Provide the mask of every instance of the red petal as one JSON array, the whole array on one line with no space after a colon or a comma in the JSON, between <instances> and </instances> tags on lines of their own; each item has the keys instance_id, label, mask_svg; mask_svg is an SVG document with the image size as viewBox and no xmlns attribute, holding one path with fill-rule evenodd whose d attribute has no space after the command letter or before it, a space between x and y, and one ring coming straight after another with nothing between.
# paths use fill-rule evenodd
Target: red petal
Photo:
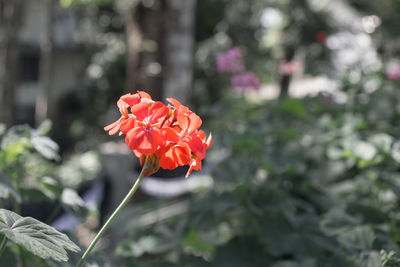
<instances>
[{"instance_id":1,"label":"red petal","mask_svg":"<svg viewBox=\"0 0 400 267\"><path fill-rule=\"evenodd\" d=\"M189 119L187 115L186 117L186 115L182 113L178 113L177 118L178 124L184 133L186 133L187 130L189 126Z\"/></svg>"},{"instance_id":2,"label":"red petal","mask_svg":"<svg viewBox=\"0 0 400 267\"><path fill-rule=\"evenodd\" d=\"M177 100L173 98L167 98L167 102L168 101L173 104L174 107L176 111L176 116L181 113L182 114L185 116L188 116L190 112L189 108L183 105Z\"/></svg>"},{"instance_id":3,"label":"red petal","mask_svg":"<svg viewBox=\"0 0 400 267\"><path fill-rule=\"evenodd\" d=\"M146 119L147 118L149 123L152 124L159 122L161 122L161 118L162 118L167 115L169 110L168 109L163 103L159 102L149 103L142 102L132 107L131 110L132 114L136 117L137 120L142 121Z\"/></svg>"},{"instance_id":4,"label":"red petal","mask_svg":"<svg viewBox=\"0 0 400 267\"><path fill-rule=\"evenodd\" d=\"M137 120L142 121L149 115L149 111L150 105L151 104L142 102L132 107L131 110L132 114L136 117Z\"/></svg>"},{"instance_id":5,"label":"red petal","mask_svg":"<svg viewBox=\"0 0 400 267\"><path fill-rule=\"evenodd\" d=\"M160 157L160 166L165 169L174 169L178 166L183 166L189 164L191 152L187 144L183 142L182 141L179 145L175 145L173 146Z\"/></svg>"},{"instance_id":6,"label":"red petal","mask_svg":"<svg viewBox=\"0 0 400 267\"><path fill-rule=\"evenodd\" d=\"M142 162L145 158L146 157L142 157L142 154L134 150L133 151L136 157L138 157L140 160L141 166L143 166L143 162Z\"/></svg>"},{"instance_id":7,"label":"red petal","mask_svg":"<svg viewBox=\"0 0 400 267\"><path fill-rule=\"evenodd\" d=\"M140 98L144 99L148 99L150 100L152 99L150 95L147 93L143 91L137 91L137 93L140 97Z\"/></svg>"},{"instance_id":8,"label":"red petal","mask_svg":"<svg viewBox=\"0 0 400 267\"><path fill-rule=\"evenodd\" d=\"M117 105L123 117L128 117L128 111L129 105L120 99L119 101L118 99Z\"/></svg>"},{"instance_id":9,"label":"red petal","mask_svg":"<svg viewBox=\"0 0 400 267\"><path fill-rule=\"evenodd\" d=\"M132 107L133 106L137 104L138 103L139 103L140 98L138 94L133 94L127 93L129 94L126 94L120 97L120 100L124 102L130 106Z\"/></svg>"},{"instance_id":10,"label":"red petal","mask_svg":"<svg viewBox=\"0 0 400 267\"><path fill-rule=\"evenodd\" d=\"M119 130L121 121L122 118L121 118L116 121L104 127L105 132L106 131L109 131L109 135L114 135Z\"/></svg>"},{"instance_id":11,"label":"red petal","mask_svg":"<svg viewBox=\"0 0 400 267\"><path fill-rule=\"evenodd\" d=\"M166 141L170 141L176 143L180 140L180 138L178 134L174 129L170 128L166 128L162 129L162 135L164 140Z\"/></svg>"},{"instance_id":12,"label":"red petal","mask_svg":"<svg viewBox=\"0 0 400 267\"><path fill-rule=\"evenodd\" d=\"M173 114L171 115L163 122L162 127L165 128L170 127L174 121L175 118ZM168 115L171 113L166 114Z\"/></svg>"},{"instance_id":13,"label":"red petal","mask_svg":"<svg viewBox=\"0 0 400 267\"><path fill-rule=\"evenodd\" d=\"M158 146L162 144L163 141L161 135L157 130L152 128L148 128L140 126L132 129L127 133L126 138L126 143L131 149L140 153L148 155L153 153L157 150Z\"/></svg>"},{"instance_id":14,"label":"red petal","mask_svg":"<svg viewBox=\"0 0 400 267\"><path fill-rule=\"evenodd\" d=\"M122 133L127 134L127 132L128 132L132 129L136 127L136 120L132 117L131 117L127 119L122 122L120 126L120 129Z\"/></svg>"},{"instance_id":15,"label":"red petal","mask_svg":"<svg viewBox=\"0 0 400 267\"><path fill-rule=\"evenodd\" d=\"M190 161L191 153L189 146L185 143L184 142L180 142L180 144L173 147L173 154L175 159L179 166L181 166L188 165Z\"/></svg>"},{"instance_id":16,"label":"red petal","mask_svg":"<svg viewBox=\"0 0 400 267\"><path fill-rule=\"evenodd\" d=\"M190 124L187 130L188 134L189 134L196 130L202 125L202 121L200 117L194 113L191 113L189 116Z\"/></svg>"},{"instance_id":17,"label":"red petal","mask_svg":"<svg viewBox=\"0 0 400 267\"><path fill-rule=\"evenodd\" d=\"M197 135L204 143L205 139L205 132L203 130L199 130L197 134Z\"/></svg>"},{"instance_id":18,"label":"red petal","mask_svg":"<svg viewBox=\"0 0 400 267\"><path fill-rule=\"evenodd\" d=\"M206 149L209 149L212 145L212 134L210 133L208 138L205 144L206 144Z\"/></svg>"},{"instance_id":19,"label":"red petal","mask_svg":"<svg viewBox=\"0 0 400 267\"><path fill-rule=\"evenodd\" d=\"M196 159L193 159L191 163L188 171L185 177L187 178L191 173L194 170L200 170L201 172L201 161Z\"/></svg>"},{"instance_id":20,"label":"red petal","mask_svg":"<svg viewBox=\"0 0 400 267\"><path fill-rule=\"evenodd\" d=\"M177 100L173 98L167 98L167 101L173 104L175 108L175 109L179 109L179 108L181 105L181 103Z\"/></svg>"},{"instance_id":21,"label":"red petal","mask_svg":"<svg viewBox=\"0 0 400 267\"><path fill-rule=\"evenodd\" d=\"M150 119L151 123L159 122L160 118L164 117L168 114L169 110L162 102L156 102L151 105L150 115Z\"/></svg>"},{"instance_id":22,"label":"red petal","mask_svg":"<svg viewBox=\"0 0 400 267\"><path fill-rule=\"evenodd\" d=\"M188 140L187 142L191 150L196 154L202 159L205 157L205 148L202 141L201 140L198 136L188 136L187 139Z\"/></svg>"},{"instance_id":23,"label":"red petal","mask_svg":"<svg viewBox=\"0 0 400 267\"><path fill-rule=\"evenodd\" d=\"M178 165L176 161L171 157L169 156L171 155L167 154L171 152L167 152L165 155L165 156L160 157L159 163L161 168L165 169L172 170L178 167Z\"/></svg>"}]
</instances>

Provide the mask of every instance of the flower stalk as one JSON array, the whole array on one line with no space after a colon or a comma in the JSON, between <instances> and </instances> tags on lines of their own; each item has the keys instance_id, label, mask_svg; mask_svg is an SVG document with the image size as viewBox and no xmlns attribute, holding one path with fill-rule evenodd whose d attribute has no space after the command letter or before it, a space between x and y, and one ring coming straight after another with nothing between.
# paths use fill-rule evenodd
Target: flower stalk
<instances>
[{"instance_id":1,"label":"flower stalk","mask_svg":"<svg viewBox=\"0 0 400 267\"><path fill-rule=\"evenodd\" d=\"M142 179L145 175L146 172L148 168L148 164L146 159L143 167L141 172L136 181L128 193L119 205L115 210L98 233L84 253L77 265L77 267L81 267L84 262L98 241L104 233L108 228L113 220L129 201L138 189Z\"/></svg>"},{"instance_id":2,"label":"flower stalk","mask_svg":"<svg viewBox=\"0 0 400 267\"><path fill-rule=\"evenodd\" d=\"M140 162L143 168L137 180L129 192L98 233L85 252L76 266L81 267L84 262L98 241L107 229L113 220L122 209L126 205L138 188L141 181L144 176L149 176L154 173L160 168L172 170L180 166L188 165L189 169L186 175L187 178L193 170L201 170L201 163L206 155L206 151L212 144L212 138L211 133L207 139L205 132L199 129L202 123L201 118L178 101L172 98L167 99L172 105L165 106L162 102L152 100L150 95L142 91L132 94L126 94L120 97L117 103L121 116L118 120L103 128L111 135L116 134L118 131L120 135L125 134L125 141L128 146L140 160Z\"/></svg>"},{"instance_id":3,"label":"flower stalk","mask_svg":"<svg viewBox=\"0 0 400 267\"><path fill-rule=\"evenodd\" d=\"M0 256L1 256L6 246L8 239L5 235L1 243L0 248Z\"/></svg>"}]
</instances>

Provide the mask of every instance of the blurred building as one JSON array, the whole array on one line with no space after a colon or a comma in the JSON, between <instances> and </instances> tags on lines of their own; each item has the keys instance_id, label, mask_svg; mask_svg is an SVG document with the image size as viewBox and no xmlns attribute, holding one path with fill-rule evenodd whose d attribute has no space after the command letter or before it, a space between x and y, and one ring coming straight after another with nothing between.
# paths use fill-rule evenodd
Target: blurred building
<instances>
[{"instance_id":1,"label":"blurred building","mask_svg":"<svg viewBox=\"0 0 400 267\"><path fill-rule=\"evenodd\" d=\"M23 2L21 15L20 26L17 37L19 44L17 80L17 84L15 92L16 109L15 119L17 123L24 122L34 123L35 105L39 88L40 44L45 35L46 23L46 14L45 1L41 0L31 0ZM53 12L52 36L53 42L51 70L50 73L50 87L48 96L49 110L49 115L53 112L57 104L63 96L74 90L78 90L77 83L81 76L84 69L83 58L78 45L74 37L78 28L78 15L71 9L64 9L55 5ZM4 25L0 24L0 35L4 34Z\"/></svg>"}]
</instances>

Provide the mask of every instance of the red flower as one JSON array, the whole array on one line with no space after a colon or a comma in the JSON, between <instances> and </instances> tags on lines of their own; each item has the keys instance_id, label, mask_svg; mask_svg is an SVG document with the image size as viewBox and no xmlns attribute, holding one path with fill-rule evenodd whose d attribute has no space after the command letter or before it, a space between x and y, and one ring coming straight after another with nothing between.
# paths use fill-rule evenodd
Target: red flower
<instances>
[{"instance_id":1,"label":"red flower","mask_svg":"<svg viewBox=\"0 0 400 267\"><path fill-rule=\"evenodd\" d=\"M326 33L322 31L318 32L317 32L316 36L315 34L316 41L320 43L324 43L326 39Z\"/></svg>"},{"instance_id":2,"label":"red flower","mask_svg":"<svg viewBox=\"0 0 400 267\"><path fill-rule=\"evenodd\" d=\"M113 135L114 134L120 130L120 126L129 118L128 109L133 106L141 102L142 100L146 102L152 101L150 95L142 91L139 91L135 94L126 94L120 97L120 98L117 103L117 105L120 111L121 115L122 115L120 119L113 123L103 128L107 131L109 131L109 135Z\"/></svg>"},{"instance_id":3,"label":"red flower","mask_svg":"<svg viewBox=\"0 0 400 267\"><path fill-rule=\"evenodd\" d=\"M152 103L141 103L137 104L130 109L134 117L131 118L131 120L136 120L132 124L134 127L129 130L126 134L126 143L131 149L140 153L148 155L154 153L157 149L163 143L163 139L160 130L161 123L164 119L168 112L168 108L160 102L156 102Z\"/></svg>"},{"instance_id":4,"label":"red flower","mask_svg":"<svg viewBox=\"0 0 400 267\"><path fill-rule=\"evenodd\" d=\"M139 91L135 94L128 94L121 96L117 103L119 109L121 114L121 118L104 128L111 135L119 131L127 136L125 138L126 143L140 160L143 166L145 160L151 162L151 168L146 171L145 175L149 175L157 171L159 167L166 169L174 169L179 166L189 165L189 169L187 173L186 177L194 170L201 170L201 161L206 157L206 151L212 144L212 140L211 133L207 140L204 131L199 130L202 123L201 118L189 109L178 101L172 98L167 99L173 106L166 106L162 103L153 101L147 93Z\"/></svg>"}]
</instances>

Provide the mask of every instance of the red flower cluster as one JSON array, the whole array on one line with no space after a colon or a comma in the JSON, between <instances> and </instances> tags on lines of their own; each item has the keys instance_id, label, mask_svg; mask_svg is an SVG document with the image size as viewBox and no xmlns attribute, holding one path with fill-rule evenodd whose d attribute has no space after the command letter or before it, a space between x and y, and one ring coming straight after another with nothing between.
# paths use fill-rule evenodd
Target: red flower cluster
<instances>
[{"instance_id":1,"label":"red flower cluster","mask_svg":"<svg viewBox=\"0 0 400 267\"><path fill-rule=\"evenodd\" d=\"M112 135L120 131L120 135L126 134L125 142L140 160L143 167L145 160L150 161L150 167L144 174L148 176L157 171L159 167L172 170L179 166L189 165L189 169L186 175L187 178L193 170L201 170L201 161L206 157L206 151L212 144L212 140L211 133L207 139L204 131L198 129L202 123L201 118L178 101L172 98L166 98L172 105L167 106L160 102L152 100L149 94L139 90L136 94L125 94L118 100L117 105L121 113L121 119L103 128Z\"/></svg>"}]
</instances>

